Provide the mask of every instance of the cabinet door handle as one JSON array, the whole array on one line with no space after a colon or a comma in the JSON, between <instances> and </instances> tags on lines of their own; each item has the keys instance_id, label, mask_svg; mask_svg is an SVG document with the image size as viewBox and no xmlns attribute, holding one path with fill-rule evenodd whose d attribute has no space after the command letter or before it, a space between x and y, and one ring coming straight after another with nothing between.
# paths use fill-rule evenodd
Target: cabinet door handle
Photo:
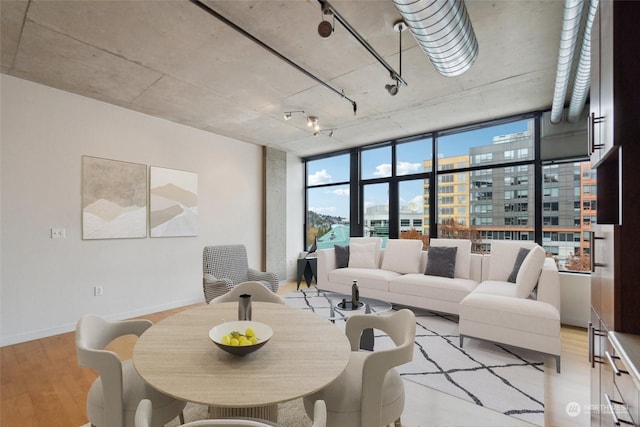
<instances>
[{"instance_id":1,"label":"cabinet door handle","mask_svg":"<svg viewBox=\"0 0 640 427\"><path fill-rule=\"evenodd\" d=\"M597 240L604 240L604 237L598 237L595 235L595 231L590 231L590 250L591 254L590 259L591 268L591 272L595 272L595 268L598 267L606 267L606 263L598 263L594 260L596 259L595 242Z\"/></svg>"},{"instance_id":2,"label":"cabinet door handle","mask_svg":"<svg viewBox=\"0 0 640 427\"><path fill-rule=\"evenodd\" d=\"M588 117L587 135L588 141L588 145L589 153L593 154L596 149L601 149L605 144L595 144L595 124L598 124L602 122L604 118L603 116L595 117L595 113L592 112Z\"/></svg>"},{"instance_id":3,"label":"cabinet door handle","mask_svg":"<svg viewBox=\"0 0 640 427\"><path fill-rule=\"evenodd\" d=\"M635 425L633 422L618 418L617 414L614 410L613 404L620 405L626 407L628 406L623 402L618 401L611 399L607 393L605 393L604 396L609 410L613 419L613 421L616 426L620 426L622 424L631 425Z\"/></svg>"},{"instance_id":4,"label":"cabinet door handle","mask_svg":"<svg viewBox=\"0 0 640 427\"><path fill-rule=\"evenodd\" d=\"M589 326L588 338L589 350L589 362L591 363L591 367L594 368L596 363L603 363L602 359L601 361L602 356L595 354L595 336L605 336L600 329L594 328L592 322L589 322L588 326Z\"/></svg>"},{"instance_id":5,"label":"cabinet door handle","mask_svg":"<svg viewBox=\"0 0 640 427\"><path fill-rule=\"evenodd\" d=\"M614 356L609 353L609 351L605 351L605 355L616 376L621 376L621 374L629 374L629 372L625 370L622 370L618 368L615 362L615 360L620 360L620 356Z\"/></svg>"}]
</instances>

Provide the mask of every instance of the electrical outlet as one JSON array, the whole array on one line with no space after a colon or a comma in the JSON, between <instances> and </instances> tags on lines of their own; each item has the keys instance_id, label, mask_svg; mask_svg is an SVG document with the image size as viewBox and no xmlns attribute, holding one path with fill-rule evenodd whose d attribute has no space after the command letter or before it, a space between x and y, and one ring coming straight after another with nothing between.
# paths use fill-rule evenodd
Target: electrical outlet
<instances>
[{"instance_id":1,"label":"electrical outlet","mask_svg":"<svg viewBox=\"0 0 640 427\"><path fill-rule=\"evenodd\" d=\"M66 236L66 232L65 228L52 228L51 231L51 239L64 239Z\"/></svg>"},{"instance_id":2,"label":"electrical outlet","mask_svg":"<svg viewBox=\"0 0 640 427\"><path fill-rule=\"evenodd\" d=\"M103 287L101 286L95 286L94 289L94 296L103 296Z\"/></svg>"}]
</instances>

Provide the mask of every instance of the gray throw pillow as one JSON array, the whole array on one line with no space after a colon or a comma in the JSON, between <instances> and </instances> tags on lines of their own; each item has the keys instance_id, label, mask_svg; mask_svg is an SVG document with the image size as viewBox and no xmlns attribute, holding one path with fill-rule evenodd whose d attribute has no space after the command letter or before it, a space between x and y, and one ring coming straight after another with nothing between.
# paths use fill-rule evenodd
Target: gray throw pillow
<instances>
[{"instance_id":1,"label":"gray throw pillow","mask_svg":"<svg viewBox=\"0 0 640 427\"><path fill-rule=\"evenodd\" d=\"M507 280L507 281L515 284L518 273L523 262L526 257L530 251L530 249L524 248L520 248L515 261L512 271Z\"/></svg>"},{"instance_id":2,"label":"gray throw pillow","mask_svg":"<svg viewBox=\"0 0 640 427\"><path fill-rule=\"evenodd\" d=\"M437 276L451 278L455 278L455 270L457 247L433 246L428 248L427 257L427 264L425 272L425 275Z\"/></svg>"},{"instance_id":3,"label":"gray throw pillow","mask_svg":"<svg viewBox=\"0 0 640 427\"><path fill-rule=\"evenodd\" d=\"M336 245L334 247L335 251L336 261L336 268L344 268L348 267L349 261L349 254L350 254L348 245L344 246Z\"/></svg>"}]
</instances>

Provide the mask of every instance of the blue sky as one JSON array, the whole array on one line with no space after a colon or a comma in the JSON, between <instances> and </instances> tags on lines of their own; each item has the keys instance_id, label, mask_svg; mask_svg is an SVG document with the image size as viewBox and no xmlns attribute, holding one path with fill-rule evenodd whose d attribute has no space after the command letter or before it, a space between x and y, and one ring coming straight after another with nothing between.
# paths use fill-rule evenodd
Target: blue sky
<instances>
[{"instance_id":1,"label":"blue sky","mask_svg":"<svg viewBox=\"0 0 640 427\"><path fill-rule=\"evenodd\" d=\"M527 120L452 135L439 138L439 157L448 157L468 153L471 147L491 144L493 137L527 130ZM349 209L349 189L347 184L336 188L325 188L309 190L309 209L319 213L337 216L348 217ZM308 184L313 185L329 183L349 182L349 154L308 162ZM398 174L420 173L423 169L423 161L431 158L431 139L397 145ZM362 160L362 175L363 179L390 176L391 170L391 147L363 151ZM422 197L423 180L417 180L403 183L400 188L401 206L413 202L419 205ZM387 184L365 187L365 207L375 204L385 204L387 200Z\"/></svg>"}]
</instances>

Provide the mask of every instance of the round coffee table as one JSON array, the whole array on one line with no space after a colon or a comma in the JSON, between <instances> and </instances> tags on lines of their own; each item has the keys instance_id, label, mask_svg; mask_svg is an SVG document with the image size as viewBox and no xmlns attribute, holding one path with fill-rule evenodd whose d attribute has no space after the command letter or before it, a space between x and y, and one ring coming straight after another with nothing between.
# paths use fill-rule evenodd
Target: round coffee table
<instances>
[{"instance_id":1,"label":"round coffee table","mask_svg":"<svg viewBox=\"0 0 640 427\"><path fill-rule=\"evenodd\" d=\"M347 302L347 307L350 307L351 295L342 294L337 292L327 291L321 290L317 289L305 289L283 295L287 305L311 311L333 322L346 319L355 314L380 314L388 312L392 309L392 303L385 301L367 297L359 297L361 304L358 309L341 308L343 300ZM373 349L373 331L368 330L363 333L361 341L361 348L371 350Z\"/></svg>"}]
</instances>

